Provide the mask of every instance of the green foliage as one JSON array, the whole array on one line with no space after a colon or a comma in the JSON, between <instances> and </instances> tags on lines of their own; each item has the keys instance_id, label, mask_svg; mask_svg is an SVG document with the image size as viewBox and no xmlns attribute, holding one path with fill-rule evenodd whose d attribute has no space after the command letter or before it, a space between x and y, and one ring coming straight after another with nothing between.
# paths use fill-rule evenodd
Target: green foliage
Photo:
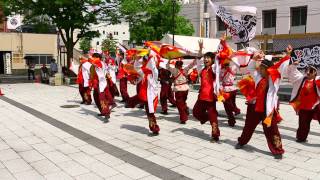
<instances>
[{"instance_id":1,"label":"green foliage","mask_svg":"<svg viewBox=\"0 0 320 180\"><path fill-rule=\"evenodd\" d=\"M30 21L37 22L44 17L48 19L51 24L56 26L67 49L67 53L68 65L70 65L70 61L73 56L73 49L75 45L79 40L79 39L84 37L91 38L99 36L98 32L89 30L92 24L97 24L99 20L112 23L117 21L117 1L107 0L0 0L4 2L5 10L6 13L14 13L21 14L25 16L25 20Z\"/></svg>"},{"instance_id":2,"label":"green foliage","mask_svg":"<svg viewBox=\"0 0 320 180\"><path fill-rule=\"evenodd\" d=\"M121 0L121 4L120 9L121 13L129 23L130 29L130 42L135 41L140 45L143 41L150 40L160 40L165 34L170 33L172 34L174 28L174 33L178 35L193 35L194 31L193 25L188 20L183 17L178 15L181 7L177 0L176 1L174 8L175 11L173 12L173 0ZM175 23L173 23L173 14L174 14Z\"/></svg>"},{"instance_id":3,"label":"green foliage","mask_svg":"<svg viewBox=\"0 0 320 180\"><path fill-rule=\"evenodd\" d=\"M89 38L81 38L80 43L79 41L80 48L83 52L85 54L89 52L91 47L91 39Z\"/></svg>"},{"instance_id":4,"label":"green foliage","mask_svg":"<svg viewBox=\"0 0 320 180\"><path fill-rule=\"evenodd\" d=\"M110 55L113 56L117 53L116 52L117 44L116 39L113 39L112 36L108 36L107 38L102 41L101 47L102 51L109 51Z\"/></svg>"}]
</instances>

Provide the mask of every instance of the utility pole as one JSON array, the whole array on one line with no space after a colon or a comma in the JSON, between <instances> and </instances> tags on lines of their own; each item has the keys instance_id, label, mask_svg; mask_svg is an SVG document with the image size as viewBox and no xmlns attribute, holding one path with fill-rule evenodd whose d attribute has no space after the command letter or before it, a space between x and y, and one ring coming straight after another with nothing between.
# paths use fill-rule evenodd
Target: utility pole
<instances>
[{"instance_id":1,"label":"utility pole","mask_svg":"<svg viewBox=\"0 0 320 180\"><path fill-rule=\"evenodd\" d=\"M173 22L172 27L172 36L173 34L172 44L174 47L175 43L175 12L176 0L172 0L172 4L173 6L172 11L173 9L172 16L172 24Z\"/></svg>"}]
</instances>

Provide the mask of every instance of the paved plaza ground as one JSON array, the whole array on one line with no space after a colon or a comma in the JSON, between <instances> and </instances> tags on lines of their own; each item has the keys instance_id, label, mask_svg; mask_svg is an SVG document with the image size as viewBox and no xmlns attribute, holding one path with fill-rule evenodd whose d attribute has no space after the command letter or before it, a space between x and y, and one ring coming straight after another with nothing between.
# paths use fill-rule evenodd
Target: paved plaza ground
<instances>
[{"instance_id":1,"label":"paved plaza ground","mask_svg":"<svg viewBox=\"0 0 320 180\"><path fill-rule=\"evenodd\" d=\"M161 131L158 136L149 135L148 123L143 109L127 109L117 100L118 107L114 109L108 123L104 123L103 118L97 117L98 109L93 105L88 106L82 105L76 108L61 108L61 106L79 104L80 98L77 87L63 86L51 86L31 83L29 84L0 84L5 96L0 97L0 179L16 179L31 180L50 179L54 180L67 179L91 180L104 179L124 180L129 179L154 180L159 179L259 179L320 179L320 127L318 122L312 122L312 127L307 143L300 144L295 142L295 136L298 119L291 106L283 102L280 107L280 112L284 118L283 122L279 125L284 149L286 151L282 160L275 160L269 150L260 124L249 144L243 149L237 151L234 147L241 132L244 124L244 114L238 116L236 127L227 127L227 122L222 104L217 104L221 137L221 143L210 143L211 128L209 124L202 125L191 117L186 125L179 124L178 111L171 107L168 116L156 114ZM197 98L197 92L190 92L188 99L188 106L192 108ZM237 104L245 114L246 107L244 98L238 98ZM130 95L135 94L135 87L129 86Z\"/></svg>"}]
</instances>

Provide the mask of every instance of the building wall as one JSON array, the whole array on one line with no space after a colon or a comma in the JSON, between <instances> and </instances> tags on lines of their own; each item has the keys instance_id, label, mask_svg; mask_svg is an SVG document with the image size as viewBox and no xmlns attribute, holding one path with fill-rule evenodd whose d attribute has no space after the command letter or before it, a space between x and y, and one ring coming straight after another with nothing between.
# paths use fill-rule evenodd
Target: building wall
<instances>
[{"instance_id":1,"label":"building wall","mask_svg":"<svg viewBox=\"0 0 320 180\"><path fill-rule=\"evenodd\" d=\"M0 51L2 51L11 52L11 56L12 58L11 62L11 67L13 70L16 69L26 69L26 65L25 61L23 57L28 54L42 54L51 55L54 57L52 58L57 58L57 35L47 34L41 34L21 33L0 33L0 37L1 41L0 46ZM38 67L41 65L37 65Z\"/></svg>"},{"instance_id":2,"label":"building wall","mask_svg":"<svg viewBox=\"0 0 320 180\"><path fill-rule=\"evenodd\" d=\"M92 27L91 29L94 30L99 31L100 35L100 37L96 38L93 39L91 43L92 48L93 48L100 51L101 49L101 45L103 40L107 38L110 35L108 34L112 34L112 37L118 42L127 46L130 39L129 26L129 24L124 22L124 23L113 25L100 24ZM97 43L98 41L98 45Z\"/></svg>"},{"instance_id":3,"label":"building wall","mask_svg":"<svg viewBox=\"0 0 320 180\"><path fill-rule=\"evenodd\" d=\"M276 24L276 31L275 35L289 35L288 38L295 38L295 34L290 34L291 22L291 7L307 6L307 17L306 34L311 33L319 33L320 31L319 21L320 17L320 0L305 1L299 0L236 0L215 0L214 3L225 6L253 6L257 7L257 27L256 36L263 35L263 28L262 11L276 9L277 13ZM188 11L190 14L185 16L189 19L193 19L191 20L201 22L202 17L198 13L201 9L200 6L203 5L204 0L190 0L190 4L183 5L182 13ZM212 10L210 6L208 6L208 12L210 15L210 38L219 38L220 34L217 30L217 23L216 16ZM202 36L203 34L199 33L201 28L200 24L195 26L196 32L193 36ZM262 41L261 39L257 39L250 42L250 46L259 45ZM273 42L270 38L267 43L271 43ZM198 17L194 17L197 15L198 14ZM235 47L235 45L232 46Z\"/></svg>"}]
</instances>

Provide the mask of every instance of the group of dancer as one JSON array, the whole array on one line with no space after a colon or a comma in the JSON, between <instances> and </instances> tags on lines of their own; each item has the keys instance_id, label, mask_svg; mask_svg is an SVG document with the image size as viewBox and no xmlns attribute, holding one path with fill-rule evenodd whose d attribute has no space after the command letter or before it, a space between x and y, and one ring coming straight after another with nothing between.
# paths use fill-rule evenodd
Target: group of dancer
<instances>
[{"instance_id":1,"label":"group of dancer","mask_svg":"<svg viewBox=\"0 0 320 180\"><path fill-rule=\"evenodd\" d=\"M199 41L199 51L192 62L184 67L184 61L177 57L165 59L169 56L163 56L163 51L148 45L143 49L131 49L122 53L116 61L108 56L103 58L98 54L94 54L89 58L81 60L78 76L79 90L84 104L91 105L91 89L93 89L93 99L100 112L99 116L104 116L107 121L110 117L111 109L117 106L113 97L121 94L122 100L126 108L133 108L137 106L145 109L149 123L150 131L154 134L159 134L160 128L157 122L155 114L158 102L158 94L160 93L161 114L168 114L168 101L178 109L181 124L185 124L189 117L189 109L186 102L189 90L188 79L189 72L196 68L199 76L200 87L197 101L192 109L192 115L204 125L209 120L212 131L212 142L218 142L220 134L216 104L219 101L223 102L228 119L228 125L232 127L236 124L235 116L241 113L236 104L236 96L238 89L246 98L247 110L244 128L235 148L240 149L249 142L258 124L262 122L263 129L269 149L276 159L281 159L284 152L281 140L281 135L278 129L278 124L282 119L279 113L279 103L277 94L281 80L286 76L293 85L292 97L290 102L299 117L299 126L297 132L297 142L305 142L309 132L312 119L320 120L320 77L317 73L317 68L311 65L306 68L304 73L297 69L298 61L294 62L290 58L292 47L288 46L286 55L274 64L272 59L262 51L253 48L245 50L245 63L239 61L239 53L230 51L224 36L221 40L221 48L216 52L207 52L203 55L203 42ZM136 86L137 95L130 97L127 90L128 82ZM237 84L235 80L238 69L245 69L246 75ZM177 47L166 45L167 50L176 51ZM116 79L120 80L120 93L117 90ZM162 85L159 93L158 92L158 84Z\"/></svg>"}]
</instances>

